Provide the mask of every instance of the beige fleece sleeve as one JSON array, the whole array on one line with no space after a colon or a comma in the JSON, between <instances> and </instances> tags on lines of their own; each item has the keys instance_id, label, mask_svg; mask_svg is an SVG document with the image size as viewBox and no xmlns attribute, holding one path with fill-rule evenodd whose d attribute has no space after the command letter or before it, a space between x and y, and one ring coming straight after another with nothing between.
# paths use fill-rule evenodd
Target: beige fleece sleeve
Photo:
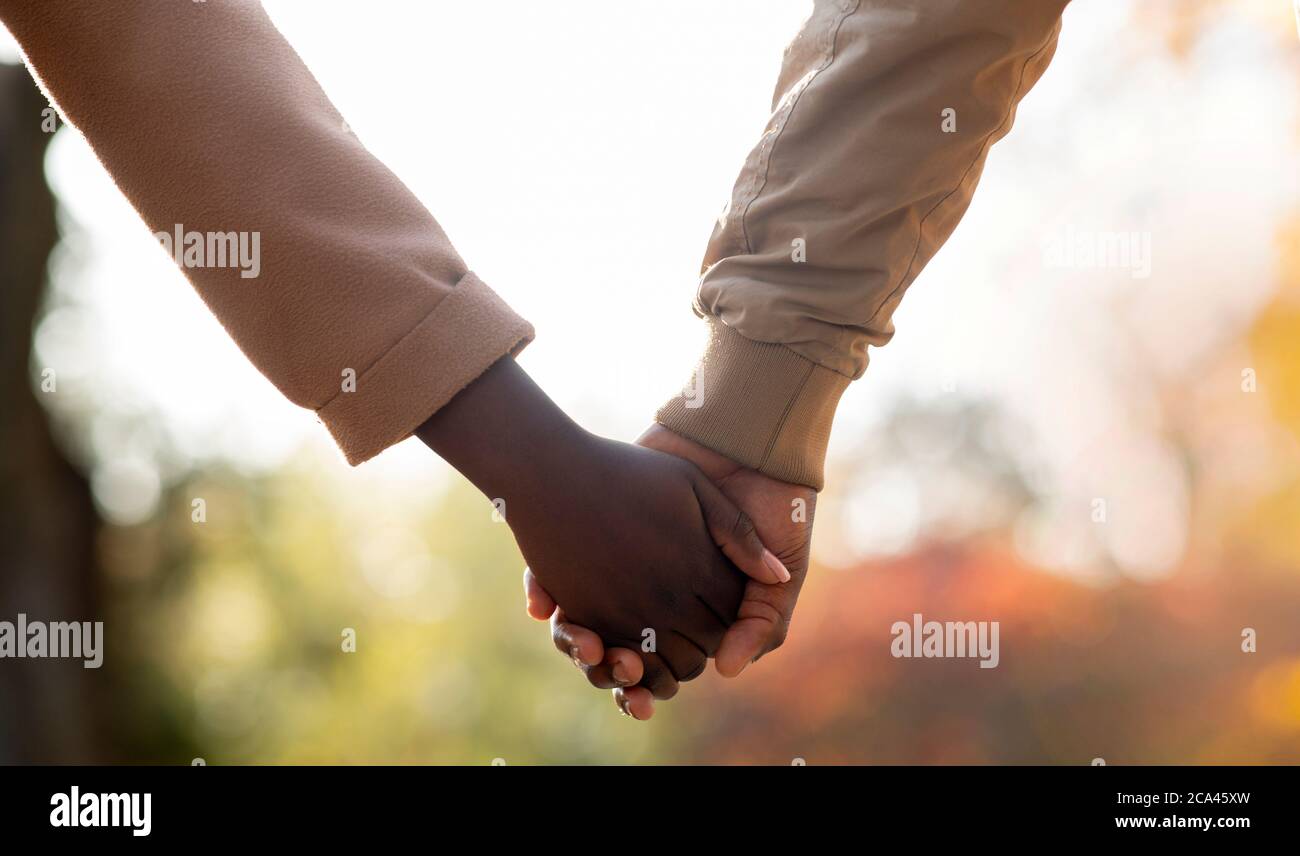
<instances>
[{"instance_id":1,"label":"beige fleece sleeve","mask_svg":"<svg viewBox=\"0 0 1300 856\"><path fill-rule=\"evenodd\" d=\"M172 246L192 284L251 361L293 402L317 412L351 463L359 463L401 440L494 362L530 341L533 329L469 271L437 223L403 184L362 146L256 0L187 3L180 0L0 0L0 18L20 44L29 67L62 115L84 133L100 160L154 233L180 234L186 251ZM257 264L218 264L232 232L243 237L239 248L258 252ZM198 234L207 254L189 245L189 232Z\"/></svg>"},{"instance_id":2,"label":"beige fleece sleeve","mask_svg":"<svg viewBox=\"0 0 1300 856\"><path fill-rule=\"evenodd\" d=\"M786 52L767 129L744 164L729 204L714 227L695 305L711 327L710 341L687 391L663 406L656 419L667 427L749 466L786 481L822 488L826 445L838 400L850 381L866 372L868 345L884 346L894 333L891 317L911 282L956 227L972 198L990 146L1010 130L1018 103L1045 70L1055 49L1064 0L816 0L813 13Z\"/></svg>"}]
</instances>

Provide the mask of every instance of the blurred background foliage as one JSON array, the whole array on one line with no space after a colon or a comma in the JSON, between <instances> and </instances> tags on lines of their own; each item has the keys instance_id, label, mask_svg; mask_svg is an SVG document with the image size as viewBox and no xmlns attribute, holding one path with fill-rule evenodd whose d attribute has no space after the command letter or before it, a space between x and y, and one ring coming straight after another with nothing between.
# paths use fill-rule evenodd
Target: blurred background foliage
<instances>
[{"instance_id":1,"label":"blurred background foliage","mask_svg":"<svg viewBox=\"0 0 1300 856\"><path fill-rule=\"evenodd\" d=\"M1087 533L1065 563L1037 559L1035 523L1062 513L1096 532L1086 487L1072 498L1042 478L1016 414L979 394L894 399L870 433L839 443L819 519L816 559L786 646L731 683L706 674L644 725L617 716L607 694L590 689L522 610L519 552L487 502L459 479L446 479L434 488L342 467L324 444L306 444L273 469L246 466L238 454L194 455L153 425L158 416L76 385L91 369L71 367L57 402L40 390L40 326L70 304L59 281L85 251L72 220L62 220L63 244L55 248L53 201L39 169L47 138L32 119L44 104L21 67L0 67L0 234L6 403L0 416L1 619L18 612L104 619L110 655L99 672L64 663L0 662L0 760L257 763L620 763L624 762L877 763L1300 763L1300 204L1276 221L1266 301L1188 371L1144 375L1112 416L1128 442L1170 449L1186 499L1178 503L1179 550L1152 574L1129 542ZM929 618L1001 622L1001 665L984 671L972 660L896 660L889 655L889 626L918 612ZM1147 50L1185 58L1226 19L1226 1L1138 3L1131 19ZM1233 3L1232 26L1252 26L1289 48L1292 97L1300 63L1286 3ZM1135 504L1165 498L1138 466L1127 502L1108 514L1145 520ZM910 521L880 543L878 520L904 505ZM1297 128L1277 169L1296 172ZM146 469L111 451L147 448ZM1258 633L1258 653L1242 652L1243 628ZM1207 270L1205 289L1237 289ZM346 631L355 631L356 652L342 650ZM1042 270L1020 269L1029 289ZM1152 539L1169 525L1151 517ZM194 522L196 498L207 520Z\"/></svg>"}]
</instances>

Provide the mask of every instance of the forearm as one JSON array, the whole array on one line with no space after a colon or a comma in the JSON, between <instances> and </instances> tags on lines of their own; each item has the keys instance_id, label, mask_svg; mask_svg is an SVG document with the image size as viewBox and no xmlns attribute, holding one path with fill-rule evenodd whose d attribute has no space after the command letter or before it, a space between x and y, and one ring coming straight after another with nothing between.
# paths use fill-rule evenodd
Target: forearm
<instances>
[{"instance_id":1,"label":"forearm","mask_svg":"<svg viewBox=\"0 0 1300 856\"><path fill-rule=\"evenodd\" d=\"M866 370L868 345L885 345L893 335L892 316L908 286L953 230L969 204L990 146L1010 129L1017 104L1044 71L1053 53L1065 0L817 0L814 13L787 52L767 131L744 165L727 210L718 221L708 248L695 308L716 327L704 365L703 394L696 406L683 398L667 404L658 417L668 427L777 478L819 487L830 421L845 385ZM767 367L758 378L749 367L757 363Z\"/></svg>"},{"instance_id":2,"label":"forearm","mask_svg":"<svg viewBox=\"0 0 1300 856\"><path fill-rule=\"evenodd\" d=\"M499 357L517 350L532 337L532 329L471 273L436 222L395 176L365 150L257 2L236 0L217 2L0 0L0 17L19 42L32 69L65 118L80 129L127 198L155 233L237 234L260 253L251 265L182 262L184 273L245 354L292 402L316 410L353 464L400 440Z\"/></svg>"}]
</instances>

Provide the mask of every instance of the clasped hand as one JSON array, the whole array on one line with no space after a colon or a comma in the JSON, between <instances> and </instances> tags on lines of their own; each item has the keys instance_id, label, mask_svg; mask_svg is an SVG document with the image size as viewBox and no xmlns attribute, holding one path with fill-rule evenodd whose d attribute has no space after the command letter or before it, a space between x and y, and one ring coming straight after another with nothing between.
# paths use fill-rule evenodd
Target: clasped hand
<instances>
[{"instance_id":1,"label":"clasped hand","mask_svg":"<svg viewBox=\"0 0 1300 856\"><path fill-rule=\"evenodd\" d=\"M640 683L651 688L689 680L701 674L741 612L748 577L766 586L779 586L791 578L785 567L762 543L751 520L693 464L672 454L595 437L574 424L511 359L504 359L464 390L416 432L502 509L533 577L572 622L595 633L607 648L637 649L644 667Z\"/></svg>"}]
</instances>

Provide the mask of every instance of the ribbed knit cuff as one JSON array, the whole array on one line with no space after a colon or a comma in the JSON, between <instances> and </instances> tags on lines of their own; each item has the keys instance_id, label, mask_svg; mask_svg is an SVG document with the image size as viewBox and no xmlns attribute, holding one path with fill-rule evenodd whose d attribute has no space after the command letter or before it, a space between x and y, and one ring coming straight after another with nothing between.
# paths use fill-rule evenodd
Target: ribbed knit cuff
<instances>
[{"instance_id":1,"label":"ribbed knit cuff","mask_svg":"<svg viewBox=\"0 0 1300 856\"><path fill-rule=\"evenodd\" d=\"M709 342L688 388L662 406L655 417L660 424L733 460L778 479L820 490L824 484L824 463L834 412L851 379L810 361L784 345L750 340L711 316Z\"/></svg>"}]
</instances>

